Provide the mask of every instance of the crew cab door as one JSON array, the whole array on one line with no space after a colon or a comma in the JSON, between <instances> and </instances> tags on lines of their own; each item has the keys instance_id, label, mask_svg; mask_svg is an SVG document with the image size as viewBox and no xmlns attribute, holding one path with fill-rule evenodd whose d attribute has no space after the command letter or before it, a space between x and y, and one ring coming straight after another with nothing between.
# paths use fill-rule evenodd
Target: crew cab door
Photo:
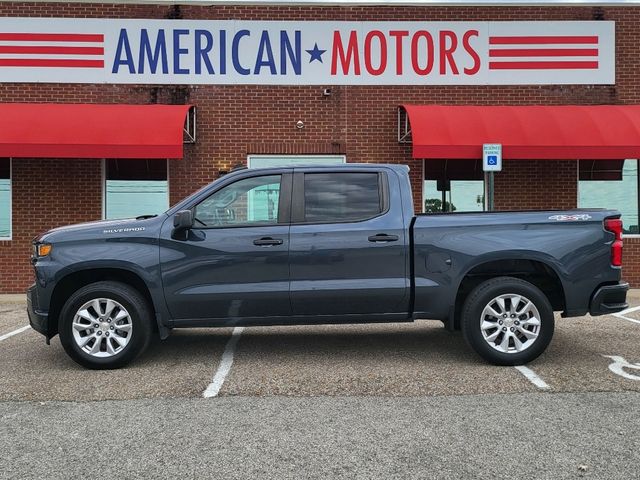
<instances>
[{"instance_id":1,"label":"crew cab door","mask_svg":"<svg viewBox=\"0 0 640 480\"><path fill-rule=\"evenodd\" d=\"M160 255L163 286L168 307L174 319L198 319L285 316L290 315L288 250L289 246L289 224L292 175L290 169L260 175L249 171L246 175L222 187L192 207L194 226L183 235L174 235L172 219L168 219L162 229Z\"/></svg>"},{"instance_id":2,"label":"crew cab door","mask_svg":"<svg viewBox=\"0 0 640 480\"><path fill-rule=\"evenodd\" d=\"M290 232L290 270L292 310L294 315L336 315L407 314L409 308L408 233L403 215L399 181L393 171L361 168L328 172L310 168L297 169L294 174L292 209L292 224Z\"/></svg>"}]
</instances>

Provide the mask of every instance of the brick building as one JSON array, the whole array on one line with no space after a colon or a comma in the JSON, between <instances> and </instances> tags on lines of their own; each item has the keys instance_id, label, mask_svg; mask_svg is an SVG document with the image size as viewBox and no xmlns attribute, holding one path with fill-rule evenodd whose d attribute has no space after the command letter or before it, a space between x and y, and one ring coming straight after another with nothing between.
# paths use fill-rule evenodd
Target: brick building
<instances>
[{"instance_id":1,"label":"brick building","mask_svg":"<svg viewBox=\"0 0 640 480\"><path fill-rule=\"evenodd\" d=\"M29 261L32 237L47 229L66 224L139 213L125 197L118 197L119 182L143 181L150 192L139 197L167 206L239 165L260 166L284 161L379 162L409 164L417 211L436 210L453 205L458 209L483 209L486 201L480 158L417 157L412 140L419 125L404 123L402 105L489 106L634 106L640 103L640 9L627 6L581 6L560 2L553 6L476 6L392 5L362 6L346 3L331 6L294 5L190 5L0 2L0 109L5 117L0 137L0 177L5 193L0 199L0 218L5 218L5 232L0 234L0 293L22 292L33 279ZM604 150L595 158L548 153L540 157L510 158L505 146L503 170L495 175L495 209L565 209L598 206L623 209L626 228L623 277L640 287L640 236L638 230L638 155L632 156L640 141L625 150ZM79 147L74 157L72 144L61 156L14 145L3 153L7 126L17 124L5 116L23 103L99 105L193 105L196 111L179 110L196 141L186 141L178 158L126 153L109 158L98 149L89 155ZM511 28L538 28L540 37L565 24L588 29L600 22L616 31L608 39L601 35L595 46L573 45L563 55L588 56L595 47L597 72L565 62L571 72L561 72L554 83L548 64L513 73L513 83L488 76L467 81L452 77L457 66L460 75L484 74L489 58L471 52L483 43L483 28L494 28L500 22L519 22ZM201 34L196 49L200 70L217 71L235 68L235 72L279 69L269 80L256 79L219 81L220 76L196 82L180 80L179 52L167 58L175 63L164 71L163 47L152 24L145 50L130 32L130 56L117 33L120 21L138 27L153 19L169 32L187 21L235 20L235 36L222 39L221 34ZM272 56L288 55L290 72L309 67L324 68L331 55L338 55L337 68L354 74L357 54L361 54L364 80L320 77L291 81L281 71L285 63L271 59L262 42L257 47L264 64L247 67L244 58L211 56L211 67L203 56L217 50L210 45L240 41L237 32L246 27L248 39L256 24L267 21L296 22L303 33L321 39L297 52L295 32ZM34 33L80 35L59 29L51 21L72 18L81 33L92 19L104 19L107 37L113 28L113 44L91 47L80 41L82 48L104 48L105 79L82 79L88 68L43 67L57 52L24 47L67 47L62 37L20 37ZM437 31L434 41L425 33L420 40L428 52L435 44L434 65L427 59L413 70L440 69L441 80L407 81L408 71L380 81L374 79L385 62L379 53L368 56L365 50L388 41L389 56L404 38L408 50L418 21ZM349 59L349 28L341 38L341 50L336 51L332 24L353 25L364 46ZM445 51L455 42L466 59L459 66ZM130 72L140 73L142 55L146 55L147 71L137 84ZM112 82L116 60L127 79ZM388 36L363 34L368 25ZM106 128L102 118L96 118L91 129ZM477 34L453 36L458 27ZM40 55L40 67L23 64ZM590 35L571 34L575 44ZM551 43L538 49L567 48ZM567 135L581 127L569 125ZM148 77L152 68L160 77Z\"/></svg>"}]
</instances>

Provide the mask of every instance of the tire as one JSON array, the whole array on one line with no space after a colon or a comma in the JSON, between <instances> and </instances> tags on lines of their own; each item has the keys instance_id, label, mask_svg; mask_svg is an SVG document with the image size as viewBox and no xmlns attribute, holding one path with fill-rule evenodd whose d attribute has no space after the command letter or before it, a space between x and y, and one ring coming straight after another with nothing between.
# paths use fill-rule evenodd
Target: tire
<instances>
[{"instance_id":1,"label":"tire","mask_svg":"<svg viewBox=\"0 0 640 480\"><path fill-rule=\"evenodd\" d=\"M152 330L151 309L144 297L135 289L125 284L113 281L101 281L82 287L71 295L62 308L59 319L59 334L62 345L67 353L76 363L91 369L112 369L119 368L127 364L144 351L148 345Z\"/></svg>"},{"instance_id":2,"label":"tire","mask_svg":"<svg viewBox=\"0 0 640 480\"><path fill-rule=\"evenodd\" d=\"M462 332L467 343L485 360L496 365L521 365L532 361L545 351L553 336L554 328L554 316L551 304L542 291L532 284L521 279L510 277L498 277L484 282L471 291L464 303L462 311Z\"/></svg>"}]
</instances>

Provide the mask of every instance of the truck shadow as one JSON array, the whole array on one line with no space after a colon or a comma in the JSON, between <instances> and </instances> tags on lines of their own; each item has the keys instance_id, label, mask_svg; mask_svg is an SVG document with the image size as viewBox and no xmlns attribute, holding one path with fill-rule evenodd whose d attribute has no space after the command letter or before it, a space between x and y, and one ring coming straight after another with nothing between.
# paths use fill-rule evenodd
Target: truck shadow
<instances>
[{"instance_id":1,"label":"truck shadow","mask_svg":"<svg viewBox=\"0 0 640 480\"><path fill-rule=\"evenodd\" d=\"M262 362L270 360L285 362L289 360L320 360L325 357L334 361L349 361L357 357L358 361L369 360L384 362L394 358L414 359L422 361L445 360L460 364L474 364L481 361L465 343L460 332L448 332L436 322L417 322L406 324L345 325L256 327L245 327L238 344L236 354L236 361L260 358ZM166 341L154 341L150 353L144 356L145 360L156 356L183 357L195 346L201 346L210 342L217 343L220 339L215 330L199 330L198 334L192 331L175 329ZM228 328L224 336L229 339Z\"/></svg>"}]
</instances>

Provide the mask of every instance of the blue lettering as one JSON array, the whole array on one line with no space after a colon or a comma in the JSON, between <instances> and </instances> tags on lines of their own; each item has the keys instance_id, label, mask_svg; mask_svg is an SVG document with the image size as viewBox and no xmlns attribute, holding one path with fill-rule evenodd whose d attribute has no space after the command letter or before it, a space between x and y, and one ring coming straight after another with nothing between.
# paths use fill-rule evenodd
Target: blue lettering
<instances>
[{"instance_id":1,"label":"blue lettering","mask_svg":"<svg viewBox=\"0 0 640 480\"><path fill-rule=\"evenodd\" d=\"M204 63L208 73L213 74L215 73L208 54L213 47L213 36L208 30L195 30L195 74L201 74L202 70L202 61ZM202 41L203 36L206 41L205 46L203 46Z\"/></svg>"},{"instance_id":2,"label":"blue lettering","mask_svg":"<svg viewBox=\"0 0 640 480\"><path fill-rule=\"evenodd\" d=\"M135 65L133 61L130 45L126 29L121 29L119 36L113 65L112 68L112 73L118 73L119 67L122 65L127 65L130 74L135 74ZM121 57L124 49L125 58Z\"/></svg>"},{"instance_id":3,"label":"blue lettering","mask_svg":"<svg viewBox=\"0 0 640 480\"><path fill-rule=\"evenodd\" d=\"M239 43L241 38L250 35L250 32L247 30L239 30L234 36L232 43L232 59L234 68L239 74L244 75L248 75L251 73L249 69L244 68L239 61Z\"/></svg>"},{"instance_id":4,"label":"blue lettering","mask_svg":"<svg viewBox=\"0 0 640 480\"><path fill-rule=\"evenodd\" d=\"M142 29L140 33L139 68L139 73L141 74L145 72L145 64L148 59L150 73L155 74L157 70L159 60L162 60L162 73L167 74L168 72L168 63L165 37L165 33L163 29L158 30L155 43L155 46L152 53L151 41L150 40L147 29Z\"/></svg>"},{"instance_id":5,"label":"blue lettering","mask_svg":"<svg viewBox=\"0 0 640 480\"><path fill-rule=\"evenodd\" d=\"M226 30L221 30L220 33L219 43L220 59L220 74L222 75L226 74Z\"/></svg>"},{"instance_id":6,"label":"blue lettering","mask_svg":"<svg viewBox=\"0 0 640 480\"><path fill-rule=\"evenodd\" d=\"M262 33L259 46L254 70L254 74L259 74L262 67L268 66L272 75L278 74L277 72L274 59L270 41L268 31L264 30ZM266 61L264 58L265 52L267 56Z\"/></svg>"},{"instance_id":7,"label":"blue lettering","mask_svg":"<svg viewBox=\"0 0 640 480\"><path fill-rule=\"evenodd\" d=\"M180 67L180 56L188 53L188 48L180 48L180 37L189 34L189 30L183 29L178 29L173 31L173 74L189 74L189 69L183 68Z\"/></svg>"},{"instance_id":8,"label":"blue lettering","mask_svg":"<svg viewBox=\"0 0 640 480\"><path fill-rule=\"evenodd\" d=\"M280 75L286 75L287 71L287 57L288 57L296 75L301 75L301 30L295 30L295 53L291 43L287 31L282 30L280 33L280 58L281 68Z\"/></svg>"}]
</instances>

